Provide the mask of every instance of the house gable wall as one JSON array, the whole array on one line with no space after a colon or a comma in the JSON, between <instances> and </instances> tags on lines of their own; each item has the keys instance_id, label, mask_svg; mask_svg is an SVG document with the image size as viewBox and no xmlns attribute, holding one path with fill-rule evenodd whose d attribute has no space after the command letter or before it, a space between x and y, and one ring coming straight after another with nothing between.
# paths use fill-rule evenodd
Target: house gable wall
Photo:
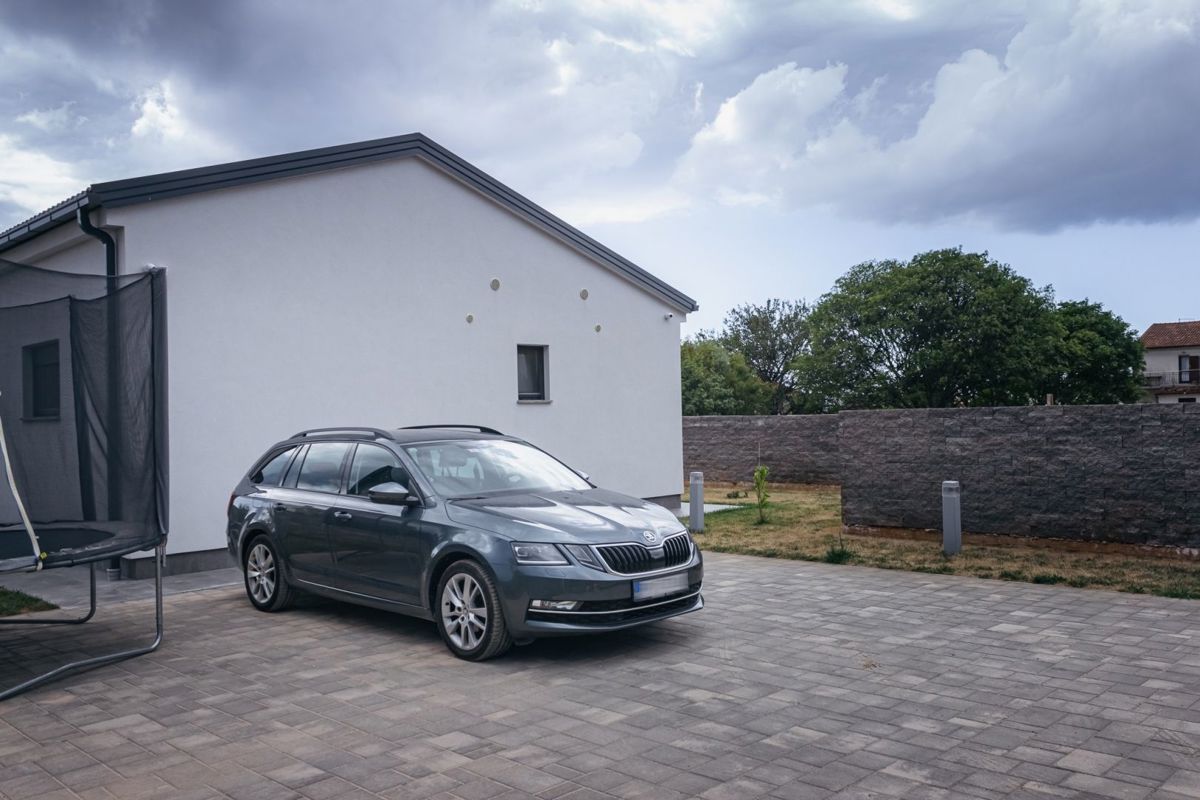
<instances>
[{"instance_id":1,"label":"house gable wall","mask_svg":"<svg viewBox=\"0 0 1200 800\"><path fill-rule=\"evenodd\" d=\"M344 424L391 426L442 422L479 423L522 436L591 474L596 483L640 496L678 495L682 467L678 351L681 313L419 159L401 159L111 209L105 221L123 230L122 270L131 273L150 263L167 269L173 551L221 547L228 491L265 446L302 428ZM549 346L549 404L516 403L516 344Z\"/></svg>"}]
</instances>

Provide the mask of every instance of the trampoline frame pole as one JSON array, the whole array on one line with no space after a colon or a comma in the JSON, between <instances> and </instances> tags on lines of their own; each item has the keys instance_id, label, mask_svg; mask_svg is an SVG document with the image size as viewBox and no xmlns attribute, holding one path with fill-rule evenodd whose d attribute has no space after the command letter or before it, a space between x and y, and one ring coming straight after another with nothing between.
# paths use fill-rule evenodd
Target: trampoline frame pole
<instances>
[{"instance_id":1,"label":"trampoline frame pole","mask_svg":"<svg viewBox=\"0 0 1200 800\"><path fill-rule=\"evenodd\" d=\"M0 691L0 701L4 700L72 673L114 663L153 652L158 649L164 637L163 590L163 564L165 557L165 544L158 544L155 549L155 613L156 637L149 645L68 663L6 690ZM0 620L0 624L79 624L91 618L96 609L94 565L89 565L91 569L91 609L88 615L79 619L27 620Z\"/></svg>"},{"instance_id":2,"label":"trampoline frame pole","mask_svg":"<svg viewBox=\"0 0 1200 800\"><path fill-rule=\"evenodd\" d=\"M14 619L0 618L0 625L40 625L63 624L82 624L90 620L94 615L97 609L96 592L96 577L95 562L88 564L90 579L90 604L88 613L84 616L75 618L35 619Z\"/></svg>"}]
</instances>

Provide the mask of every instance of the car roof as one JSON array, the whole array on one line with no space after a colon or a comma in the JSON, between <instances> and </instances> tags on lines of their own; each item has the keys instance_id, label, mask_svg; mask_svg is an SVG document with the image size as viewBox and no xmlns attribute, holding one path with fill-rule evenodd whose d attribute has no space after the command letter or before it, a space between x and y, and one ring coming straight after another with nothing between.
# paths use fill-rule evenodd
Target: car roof
<instances>
[{"instance_id":1,"label":"car roof","mask_svg":"<svg viewBox=\"0 0 1200 800\"><path fill-rule=\"evenodd\" d=\"M390 441L400 444L410 444L452 440L514 440L514 438L489 429L483 430L468 426L422 427L411 428L383 429L353 427L316 429L299 432L278 444L291 444L310 441L348 440L367 441Z\"/></svg>"},{"instance_id":2,"label":"car roof","mask_svg":"<svg viewBox=\"0 0 1200 800\"><path fill-rule=\"evenodd\" d=\"M423 429L398 429L389 431L392 440L404 444L452 440L510 440L515 438L507 435L454 428L427 428Z\"/></svg>"}]
</instances>

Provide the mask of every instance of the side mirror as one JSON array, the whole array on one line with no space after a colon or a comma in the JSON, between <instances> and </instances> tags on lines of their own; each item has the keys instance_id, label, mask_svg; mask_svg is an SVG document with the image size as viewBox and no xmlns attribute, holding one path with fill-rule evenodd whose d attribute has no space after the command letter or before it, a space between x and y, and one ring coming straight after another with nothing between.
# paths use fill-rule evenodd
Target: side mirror
<instances>
[{"instance_id":1,"label":"side mirror","mask_svg":"<svg viewBox=\"0 0 1200 800\"><path fill-rule=\"evenodd\" d=\"M383 504L402 505L416 505L420 504L420 499L405 486L396 482L384 482L368 490L367 496L371 502Z\"/></svg>"},{"instance_id":2,"label":"side mirror","mask_svg":"<svg viewBox=\"0 0 1200 800\"><path fill-rule=\"evenodd\" d=\"M575 469L574 471L578 474L581 478L590 483L590 475L582 470Z\"/></svg>"}]
</instances>

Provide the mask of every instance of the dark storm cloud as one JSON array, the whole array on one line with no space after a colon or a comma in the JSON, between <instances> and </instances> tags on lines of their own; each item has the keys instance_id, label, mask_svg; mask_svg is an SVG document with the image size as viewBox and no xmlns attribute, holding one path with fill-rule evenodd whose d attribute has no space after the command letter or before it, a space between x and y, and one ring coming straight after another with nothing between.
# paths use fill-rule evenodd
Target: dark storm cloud
<instances>
[{"instance_id":1,"label":"dark storm cloud","mask_svg":"<svg viewBox=\"0 0 1200 800\"><path fill-rule=\"evenodd\" d=\"M1195 216L1199 210L1194 136L1200 106L1193 3L973 3L891 0L780 3L697 0L688 3L580 2L414 3L366 2L159 2L132 0L82 3L44 0L0 5L0 226L95 181L421 130L535 197L572 212L572 220L637 219L717 198L723 202L830 206L850 215L885 221L924 221L971 214L1012 227L1038 230L1108 219L1160 220Z\"/></svg>"}]
</instances>

